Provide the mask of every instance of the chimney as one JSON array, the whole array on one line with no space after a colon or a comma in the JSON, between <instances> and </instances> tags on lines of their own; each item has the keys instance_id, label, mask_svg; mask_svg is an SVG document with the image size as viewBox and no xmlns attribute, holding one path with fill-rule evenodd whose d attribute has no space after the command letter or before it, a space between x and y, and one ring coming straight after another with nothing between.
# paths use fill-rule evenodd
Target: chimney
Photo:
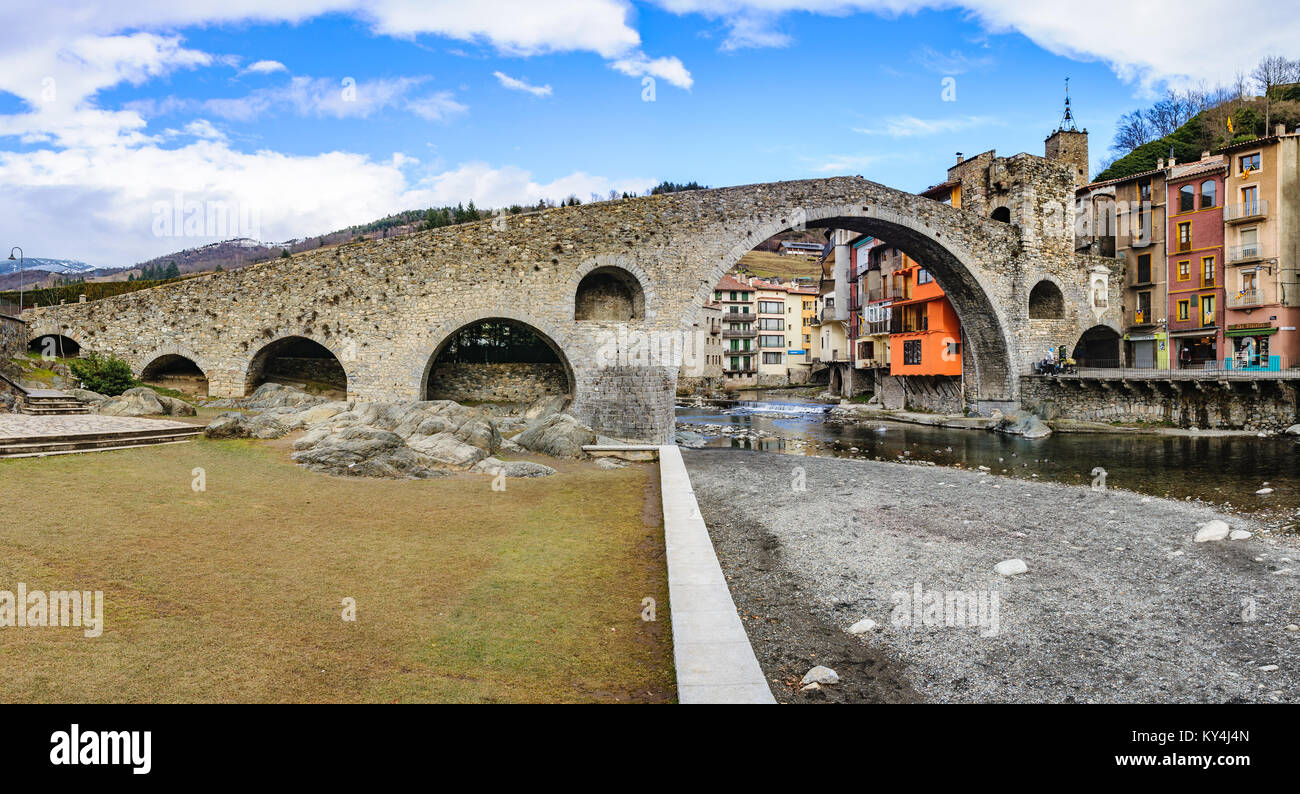
<instances>
[{"instance_id":1,"label":"chimney","mask_svg":"<svg viewBox=\"0 0 1300 794\"><path fill-rule=\"evenodd\" d=\"M963 157L963 153L961 152L957 152L956 155L956 160L957 164L961 164Z\"/></svg>"},{"instance_id":2,"label":"chimney","mask_svg":"<svg viewBox=\"0 0 1300 794\"><path fill-rule=\"evenodd\" d=\"M1206 150L1201 153L1201 160L1208 160L1211 156L1211 151Z\"/></svg>"},{"instance_id":3,"label":"chimney","mask_svg":"<svg viewBox=\"0 0 1300 794\"><path fill-rule=\"evenodd\" d=\"M1274 135L1281 136L1286 134L1285 127L1284 123L1275 124Z\"/></svg>"},{"instance_id":4,"label":"chimney","mask_svg":"<svg viewBox=\"0 0 1300 794\"><path fill-rule=\"evenodd\" d=\"M1165 170L1165 162L1164 158L1159 158L1157 162L1157 170Z\"/></svg>"},{"instance_id":5,"label":"chimney","mask_svg":"<svg viewBox=\"0 0 1300 794\"><path fill-rule=\"evenodd\" d=\"M1171 156L1168 161L1168 167L1172 169L1176 164L1176 158L1173 156Z\"/></svg>"}]
</instances>

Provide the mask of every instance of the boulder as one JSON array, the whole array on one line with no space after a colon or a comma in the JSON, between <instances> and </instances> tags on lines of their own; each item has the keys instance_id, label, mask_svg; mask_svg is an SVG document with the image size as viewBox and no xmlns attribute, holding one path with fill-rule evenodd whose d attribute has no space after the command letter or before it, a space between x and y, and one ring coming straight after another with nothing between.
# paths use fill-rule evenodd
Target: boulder
<instances>
[{"instance_id":1,"label":"boulder","mask_svg":"<svg viewBox=\"0 0 1300 794\"><path fill-rule=\"evenodd\" d=\"M1014 412L1004 415L999 412L995 411L989 425L990 430L1010 435L1016 435L1028 438L1041 438L1049 436L1052 431L1039 417L1031 413L1021 412Z\"/></svg>"},{"instance_id":2,"label":"boulder","mask_svg":"<svg viewBox=\"0 0 1300 794\"><path fill-rule=\"evenodd\" d=\"M597 467L605 470L612 470L624 468L628 465L626 462L613 458L607 457L601 457L596 459L595 464Z\"/></svg>"},{"instance_id":3,"label":"boulder","mask_svg":"<svg viewBox=\"0 0 1300 794\"><path fill-rule=\"evenodd\" d=\"M1286 428L1284 432L1286 435L1295 436L1300 436L1300 424L1295 424Z\"/></svg>"},{"instance_id":4,"label":"boulder","mask_svg":"<svg viewBox=\"0 0 1300 794\"><path fill-rule=\"evenodd\" d=\"M505 476L511 478L524 478L554 475L557 470L539 463L524 461L513 461L505 462L490 457L481 461L473 467L472 471L494 475L504 472Z\"/></svg>"},{"instance_id":5,"label":"boulder","mask_svg":"<svg viewBox=\"0 0 1300 794\"><path fill-rule=\"evenodd\" d=\"M312 470L336 475L396 478L428 478L446 474L437 468L437 462L407 446L401 437L390 431L364 426L348 426L327 434L310 447L294 452L291 458Z\"/></svg>"},{"instance_id":6,"label":"boulder","mask_svg":"<svg viewBox=\"0 0 1300 794\"><path fill-rule=\"evenodd\" d=\"M706 444L706 438L702 435L696 432L688 430L680 430L675 435L675 441L677 445L689 448L703 448Z\"/></svg>"},{"instance_id":7,"label":"boulder","mask_svg":"<svg viewBox=\"0 0 1300 794\"><path fill-rule=\"evenodd\" d=\"M136 387L125 391L122 395L104 400L96 406L96 412L102 415L139 417L159 415L178 416L192 416L196 414L194 407L182 400L161 395L151 389L144 387Z\"/></svg>"},{"instance_id":8,"label":"boulder","mask_svg":"<svg viewBox=\"0 0 1300 794\"><path fill-rule=\"evenodd\" d=\"M67 394L93 407L97 406L111 399L108 396L84 389L75 388L64 390Z\"/></svg>"},{"instance_id":9,"label":"boulder","mask_svg":"<svg viewBox=\"0 0 1300 794\"><path fill-rule=\"evenodd\" d=\"M568 395L551 395L536 400L524 411L523 419L529 423L561 412L567 407L569 400Z\"/></svg>"},{"instance_id":10,"label":"boulder","mask_svg":"<svg viewBox=\"0 0 1300 794\"><path fill-rule=\"evenodd\" d=\"M443 465L464 468L472 466L487 457L489 453L486 449L462 441L452 432L444 431L429 437L411 437L406 443L412 449Z\"/></svg>"},{"instance_id":11,"label":"boulder","mask_svg":"<svg viewBox=\"0 0 1300 794\"><path fill-rule=\"evenodd\" d=\"M209 438L220 439L240 438L273 439L281 437L284 433L278 426L260 421L260 417L248 417L238 412L225 412L213 419L205 428L204 435Z\"/></svg>"},{"instance_id":12,"label":"boulder","mask_svg":"<svg viewBox=\"0 0 1300 794\"><path fill-rule=\"evenodd\" d=\"M562 458L581 459L587 457L582 446L594 444L596 440L596 433L569 414L554 414L530 425L528 429L514 439L518 444L527 449L554 457Z\"/></svg>"},{"instance_id":13,"label":"boulder","mask_svg":"<svg viewBox=\"0 0 1300 794\"><path fill-rule=\"evenodd\" d=\"M308 394L300 389L275 383L264 383L255 390L253 394L239 401L242 408L250 410L263 410L274 408L294 407L299 408L321 404L327 402L326 398Z\"/></svg>"}]
</instances>

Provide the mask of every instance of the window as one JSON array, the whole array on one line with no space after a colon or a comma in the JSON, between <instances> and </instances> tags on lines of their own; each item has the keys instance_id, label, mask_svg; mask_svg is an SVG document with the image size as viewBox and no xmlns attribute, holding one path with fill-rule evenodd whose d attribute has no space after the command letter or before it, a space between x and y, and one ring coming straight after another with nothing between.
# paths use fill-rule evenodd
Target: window
<instances>
[{"instance_id":1,"label":"window","mask_svg":"<svg viewBox=\"0 0 1300 794\"><path fill-rule=\"evenodd\" d=\"M1215 258L1211 256L1202 258L1202 286L1215 286Z\"/></svg>"},{"instance_id":2,"label":"window","mask_svg":"<svg viewBox=\"0 0 1300 794\"><path fill-rule=\"evenodd\" d=\"M1137 257L1136 283L1140 284L1151 283L1152 279L1151 274L1151 254L1142 254Z\"/></svg>"},{"instance_id":3,"label":"window","mask_svg":"<svg viewBox=\"0 0 1300 794\"><path fill-rule=\"evenodd\" d=\"M780 301L768 301L764 300L759 302L759 313L770 314L780 314L784 313L784 304Z\"/></svg>"},{"instance_id":4,"label":"window","mask_svg":"<svg viewBox=\"0 0 1300 794\"><path fill-rule=\"evenodd\" d=\"M927 269L919 269L917 276L917 284L923 284L933 282L933 278Z\"/></svg>"},{"instance_id":5,"label":"window","mask_svg":"<svg viewBox=\"0 0 1300 794\"><path fill-rule=\"evenodd\" d=\"M760 335L758 339L759 348L781 348L785 346L785 340L783 336L779 335Z\"/></svg>"},{"instance_id":6,"label":"window","mask_svg":"<svg viewBox=\"0 0 1300 794\"><path fill-rule=\"evenodd\" d=\"M1253 297L1257 289L1258 281L1256 271L1247 271L1243 270L1241 273L1241 292L1247 296Z\"/></svg>"},{"instance_id":7,"label":"window","mask_svg":"<svg viewBox=\"0 0 1300 794\"><path fill-rule=\"evenodd\" d=\"M1189 319L1189 300L1179 300L1177 306L1177 319L1181 321L1185 321Z\"/></svg>"},{"instance_id":8,"label":"window","mask_svg":"<svg viewBox=\"0 0 1300 794\"><path fill-rule=\"evenodd\" d=\"M1241 174L1246 174L1251 172L1260 170L1261 164L1261 153L1252 153L1254 154L1244 155L1239 158L1240 169L1239 170Z\"/></svg>"},{"instance_id":9,"label":"window","mask_svg":"<svg viewBox=\"0 0 1300 794\"><path fill-rule=\"evenodd\" d=\"M1186 251L1191 249L1191 226L1190 222L1178 223L1178 251Z\"/></svg>"},{"instance_id":10,"label":"window","mask_svg":"<svg viewBox=\"0 0 1300 794\"><path fill-rule=\"evenodd\" d=\"M1178 261L1178 270L1177 281L1186 281L1190 279L1190 260Z\"/></svg>"},{"instance_id":11,"label":"window","mask_svg":"<svg viewBox=\"0 0 1300 794\"><path fill-rule=\"evenodd\" d=\"M948 341L946 344L946 352L949 357L956 357L960 355L960 342L956 341Z\"/></svg>"},{"instance_id":12,"label":"window","mask_svg":"<svg viewBox=\"0 0 1300 794\"><path fill-rule=\"evenodd\" d=\"M1254 186L1246 187L1241 189L1242 203L1242 216L1247 217L1258 214L1260 207L1258 195L1258 187Z\"/></svg>"},{"instance_id":13,"label":"window","mask_svg":"<svg viewBox=\"0 0 1300 794\"><path fill-rule=\"evenodd\" d=\"M1138 182L1138 189L1139 201L1142 203L1150 202L1151 198L1151 183L1150 179L1143 179Z\"/></svg>"},{"instance_id":14,"label":"window","mask_svg":"<svg viewBox=\"0 0 1300 794\"><path fill-rule=\"evenodd\" d=\"M1145 323L1152 322L1151 305L1151 291L1145 291L1138 293L1137 309L1135 319L1135 323Z\"/></svg>"},{"instance_id":15,"label":"window","mask_svg":"<svg viewBox=\"0 0 1300 794\"><path fill-rule=\"evenodd\" d=\"M782 364L782 353L778 352L763 352L763 364Z\"/></svg>"},{"instance_id":16,"label":"window","mask_svg":"<svg viewBox=\"0 0 1300 794\"><path fill-rule=\"evenodd\" d=\"M1216 183L1212 180L1207 180L1201 183L1200 189L1201 201L1200 203L1201 209L1213 208L1216 204Z\"/></svg>"},{"instance_id":17,"label":"window","mask_svg":"<svg viewBox=\"0 0 1300 794\"><path fill-rule=\"evenodd\" d=\"M920 365L922 362L922 340L905 340L903 347L903 360L904 365Z\"/></svg>"},{"instance_id":18,"label":"window","mask_svg":"<svg viewBox=\"0 0 1300 794\"><path fill-rule=\"evenodd\" d=\"M784 320L779 318L760 318L758 322L759 330L780 331L784 330Z\"/></svg>"},{"instance_id":19,"label":"window","mask_svg":"<svg viewBox=\"0 0 1300 794\"><path fill-rule=\"evenodd\" d=\"M1189 184L1182 186L1179 190L1179 213L1192 212L1195 208L1195 190L1193 186Z\"/></svg>"},{"instance_id":20,"label":"window","mask_svg":"<svg viewBox=\"0 0 1300 794\"><path fill-rule=\"evenodd\" d=\"M1215 298L1211 295L1200 296L1202 318L1201 322L1202 326L1215 326Z\"/></svg>"}]
</instances>

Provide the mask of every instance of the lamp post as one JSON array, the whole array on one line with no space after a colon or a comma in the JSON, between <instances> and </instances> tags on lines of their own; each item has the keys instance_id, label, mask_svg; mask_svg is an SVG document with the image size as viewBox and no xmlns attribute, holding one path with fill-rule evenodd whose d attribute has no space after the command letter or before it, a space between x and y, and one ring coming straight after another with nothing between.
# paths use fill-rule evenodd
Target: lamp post
<instances>
[{"instance_id":1,"label":"lamp post","mask_svg":"<svg viewBox=\"0 0 1300 794\"><path fill-rule=\"evenodd\" d=\"M19 308L20 317L23 309L23 281L25 273L25 266L24 253L21 247L16 246L12 248L8 259L12 261L16 259L12 253L16 250L19 254L18 260L20 263L19 294L20 299Z\"/></svg>"}]
</instances>

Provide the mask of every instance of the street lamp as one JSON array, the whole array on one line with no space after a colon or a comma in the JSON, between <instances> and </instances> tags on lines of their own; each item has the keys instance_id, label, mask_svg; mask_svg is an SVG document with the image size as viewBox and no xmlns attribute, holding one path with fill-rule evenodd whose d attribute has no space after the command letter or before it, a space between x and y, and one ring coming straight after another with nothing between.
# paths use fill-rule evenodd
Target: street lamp
<instances>
[{"instance_id":1,"label":"street lamp","mask_svg":"<svg viewBox=\"0 0 1300 794\"><path fill-rule=\"evenodd\" d=\"M12 248L8 259L12 261L16 259L12 253L16 250L19 254L18 260L20 263L19 294L20 299L19 308L20 317L23 309L23 281L25 273L25 263L23 250L16 246Z\"/></svg>"}]
</instances>

